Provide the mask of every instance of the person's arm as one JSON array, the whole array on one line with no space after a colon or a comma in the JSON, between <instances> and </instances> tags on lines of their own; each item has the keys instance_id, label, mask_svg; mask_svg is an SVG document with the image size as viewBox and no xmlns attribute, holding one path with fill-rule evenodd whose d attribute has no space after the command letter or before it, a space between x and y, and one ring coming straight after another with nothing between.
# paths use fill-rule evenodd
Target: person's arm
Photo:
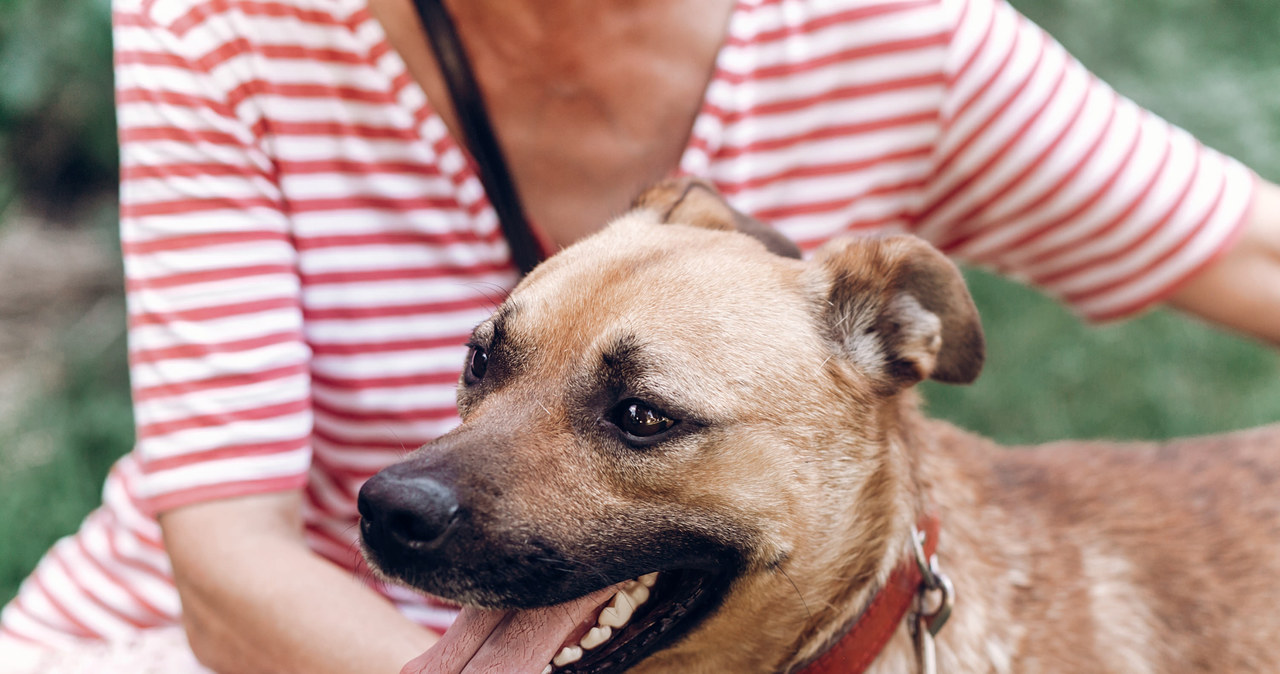
<instances>
[{"instance_id":1,"label":"person's arm","mask_svg":"<svg viewBox=\"0 0 1280 674\"><path fill-rule=\"evenodd\" d=\"M1239 240L1217 260L1190 280L1169 298L1171 305L1227 327L1280 346L1280 186L1260 180Z\"/></svg>"},{"instance_id":2,"label":"person's arm","mask_svg":"<svg viewBox=\"0 0 1280 674\"><path fill-rule=\"evenodd\" d=\"M196 658L215 671L241 674L334 673L369 674L398 672L405 663L431 646L436 637L399 614L390 604L363 585L357 578L309 551L302 538L299 493L285 492L214 501L182 507L159 517L184 608L184 626Z\"/></svg>"},{"instance_id":3,"label":"person's arm","mask_svg":"<svg viewBox=\"0 0 1280 674\"><path fill-rule=\"evenodd\" d=\"M410 622L356 577L310 551L304 542L300 494L311 472L310 347L306 344L294 228L270 154L259 143L260 106L242 95L257 90L256 59L239 56L238 24L233 13L212 12L178 16L167 3L121 2L113 14L121 168L121 234L130 311L130 357L137 435L134 457L140 469L130 486L146 511L157 512L182 603L183 620L196 655L215 670L240 673L394 672L434 641L431 634ZM204 16L198 23L183 25L185 19Z\"/></svg>"}]
</instances>

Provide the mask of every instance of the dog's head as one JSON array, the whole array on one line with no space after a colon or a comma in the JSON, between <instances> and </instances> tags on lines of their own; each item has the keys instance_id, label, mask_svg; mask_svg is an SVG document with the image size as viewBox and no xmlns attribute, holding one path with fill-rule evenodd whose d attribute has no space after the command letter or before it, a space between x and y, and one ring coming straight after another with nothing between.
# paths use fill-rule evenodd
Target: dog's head
<instances>
[{"instance_id":1,"label":"dog's head","mask_svg":"<svg viewBox=\"0 0 1280 674\"><path fill-rule=\"evenodd\" d=\"M680 181L661 185L642 196L633 212L536 268L473 334L457 395L463 425L371 479L360 493L366 554L379 572L409 586L472 606L431 656L439 671L463 671L500 655L507 671L541 672L548 662L573 660L575 644L604 641L556 671L613 672L641 665L660 671L691 671L707 662L708 671L774 671L795 656L796 643L830 610L823 602L844 597L884 573L888 541L902 522L904 503L892 486L902 471L887 435L906 388L927 377L965 383L978 376L984 344L975 309L954 266L926 243L911 237L867 238L831 243L805 263L785 240L736 213L703 183Z\"/></svg>"}]
</instances>

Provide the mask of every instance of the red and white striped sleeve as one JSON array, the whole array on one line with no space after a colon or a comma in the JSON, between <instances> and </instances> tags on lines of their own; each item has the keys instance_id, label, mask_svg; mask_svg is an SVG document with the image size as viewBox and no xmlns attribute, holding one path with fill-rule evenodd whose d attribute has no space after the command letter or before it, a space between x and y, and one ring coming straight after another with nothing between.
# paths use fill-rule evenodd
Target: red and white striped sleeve
<instances>
[{"instance_id":1,"label":"red and white striped sleeve","mask_svg":"<svg viewBox=\"0 0 1280 674\"><path fill-rule=\"evenodd\" d=\"M310 465L309 351L303 340L296 253L271 162L257 145L259 121L252 104L253 75L217 55L233 32L208 25L198 31L182 31L181 17L157 16L159 4L118 2L114 16L118 121L122 161L121 222L129 317L130 358L137 433L135 455L141 467L140 497L153 513L208 499L300 488Z\"/></svg>"},{"instance_id":2,"label":"red and white striped sleeve","mask_svg":"<svg viewBox=\"0 0 1280 674\"><path fill-rule=\"evenodd\" d=\"M955 24L946 66L948 90L941 112L942 134L934 154L935 170L920 211L918 232L957 258L990 267L1039 286L1090 319L1101 320L1132 314L1167 296L1230 245L1243 222L1254 187L1255 175L1237 162L1200 144L1193 137L1122 97L1092 75L1049 36L1002 0L944 0Z\"/></svg>"}]
</instances>

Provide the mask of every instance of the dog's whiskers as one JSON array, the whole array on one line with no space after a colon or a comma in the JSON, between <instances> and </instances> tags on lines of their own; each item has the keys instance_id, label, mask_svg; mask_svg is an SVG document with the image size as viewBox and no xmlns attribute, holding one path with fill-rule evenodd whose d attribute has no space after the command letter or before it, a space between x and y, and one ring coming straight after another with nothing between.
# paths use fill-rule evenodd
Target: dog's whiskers
<instances>
[{"instance_id":1,"label":"dog's whiskers","mask_svg":"<svg viewBox=\"0 0 1280 674\"><path fill-rule=\"evenodd\" d=\"M460 284L463 286L480 294L490 305L492 309L496 311L501 304L505 300L509 293L507 289L493 282L481 281L476 281ZM485 291L481 286L487 286L492 289L492 293Z\"/></svg>"},{"instance_id":2,"label":"dog's whiskers","mask_svg":"<svg viewBox=\"0 0 1280 674\"><path fill-rule=\"evenodd\" d=\"M413 451L406 446L402 438L398 435L394 429L388 426L384 426L384 429L399 447L402 455L406 455Z\"/></svg>"},{"instance_id":3,"label":"dog's whiskers","mask_svg":"<svg viewBox=\"0 0 1280 674\"><path fill-rule=\"evenodd\" d=\"M778 570L788 581L794 589L806 612L806 616L808 620L812 620L813 616L806 600L793 579L785 569L779 568Z\"/></svg>"},{"instance_id":4,"label":"dog's whiskers","mask_svg":"<svg viewBox=\"0 0 1280 674\"><path fill-rule=\"evenodd\" d=\"M351 568L352 578L367 584L374 584L379 585L383 584L371 567L365 561L363 550L361 549L359 536L354 536L347 547L353 561ZM351 530L360 526L358 521L342 529L342 534L347 535Z\"/></svg>"},{"instance_id":5,"label":"dog's whiskers","mask_svg":"<svg viewBox=\"0 0 1280 674\"><path fill-rule=\"evenodd\" d=\"M557 570L565 573L584 572L591 574L607 584L611 582L608 576L601 571L597 566L576 560L571 559L543 557L535 557L536 561L547 563Z\"/></svg>"}]
</instances>

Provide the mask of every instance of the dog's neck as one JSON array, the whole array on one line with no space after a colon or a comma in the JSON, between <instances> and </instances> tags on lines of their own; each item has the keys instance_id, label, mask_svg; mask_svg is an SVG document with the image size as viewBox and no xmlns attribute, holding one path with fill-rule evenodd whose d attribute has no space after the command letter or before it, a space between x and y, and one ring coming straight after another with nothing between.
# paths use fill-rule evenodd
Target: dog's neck
<instances>
[{"instance_id":1,"label":"dog's neck","mask_svg":"<svg viewBox=\"0 0 1280 674\"><path fill-rule=\"evenodd\" d=\"M880 560L835 576L856 579L843 590L825 596L842 597L825 616L815 614L786 671L797 671L805 663L811 662L840 640L859 617L894 569L913 560L911 546L912 526L924 514L936 515L942 523L938 556L942 568L956 584L959 601L987 604L999 590L988 590L1008 568L1001 563L1002 551L984 549L982 533L976 523L958 514L971 511L987 475L979 473L987 463L975 456L997 450L994 443L968 434L944 422L928 419L919 411L917 395L907 391L885 406L882 428L893 429L887 435L885 484L872 487L888 494L882 515L889 524L881 537L868 546ZM940 668L946 671L973 671L975 662L991 663L991 654L1000 652L999 644L979 644L973 635L992 635L992 625L983 625L990 611L967 611L946 626L937 641ZM868 673L915 671L919 664L905 619ZM859 512L851 514L854 521L863 516L864 499L859 499Z\"/></svg>"},{"instance_id":2,"label":"dog's neck","mask_svg":"<svg viewBox=\"0 0 1280 674\"><path fill-rule=\"evenodd\" d=\"M822 484L812 488L847 495L842 501L811 503L805 531L799 535L814 546L794 553L775 572L750 574L735 595L744 599L722 607L720 620L699 636L697 647L680 645L651 657L638 671L649 672L681 671L699 674L728 671L799 672L838 642L898 565L912 559L911 530L921 512L937 513L941 526L938 555L943 570L956 583L957 603L965 608L952 616L937 640L940 671L988 671L1006 645L1008 595L1019 582L1010 576L1007 550L988 546L985 527L1004 515L985 513L981 527L971 514L987 479L977 455L995 451L994 444L919 413L915 395L907 392L885 403L879 420L858 429L838 429L826 442L861 435L860 444L823 449L847 452L860 475L841 484ZM905 619L867 673L886 674L917 671L918 664ZM743 642L742 625L754 625L755 633L748 643ZM868 440L869 426L885 431ZM842 565L834 569L829 560L842 560Z\"/></svg>"}]
</instances>

